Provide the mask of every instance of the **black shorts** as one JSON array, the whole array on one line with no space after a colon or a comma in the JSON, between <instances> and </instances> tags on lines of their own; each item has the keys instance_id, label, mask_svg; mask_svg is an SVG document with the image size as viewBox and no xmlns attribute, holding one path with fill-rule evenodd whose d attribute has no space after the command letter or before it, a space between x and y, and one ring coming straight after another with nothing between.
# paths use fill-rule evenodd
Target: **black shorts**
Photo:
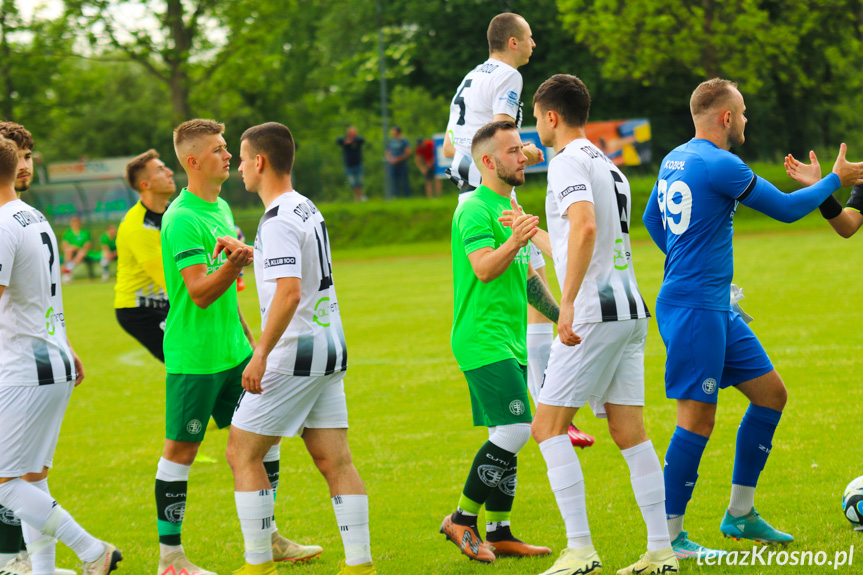
<instances>
[{"instance_id":1,"label":"black shorts","mask_svg":"<svg viewBox=\"0 0 863 575\"><path fill-rule=\"evenodd\" d=\"M164 364L163 342L164 338L164 325L169 311L167 307L163 309L139 307L141 308L121 308L115 309L117 319L121 327L144 346L155 357Z\"/></svg>"}]
</instances>

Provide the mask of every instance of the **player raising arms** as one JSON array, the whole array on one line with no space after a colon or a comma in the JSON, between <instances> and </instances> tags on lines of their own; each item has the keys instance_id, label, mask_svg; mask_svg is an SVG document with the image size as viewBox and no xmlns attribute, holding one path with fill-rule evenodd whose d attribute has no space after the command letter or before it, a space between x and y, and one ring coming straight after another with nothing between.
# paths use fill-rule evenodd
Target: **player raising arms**
<instances>
[{"instance_id":1,"label":"player raising arms","mask_svg":"<svg viewBox=\"0 0 863 575\"><path fill-rule=\"evenodd\" d=\"M743 144L746 121L744 100L735 83L717 78L701 83L691 95L690 105L696 137L665 156L644 214L644 222L655 243L666 254L664 276L656 305L657 324L667 349L665 380L667 396L677 401L677 425L665 456L666 507L669 532L676 555L681 559L715 552L689 540L683 528L684 514L696 483L699 463L714 426L719 389L733 386L751 402L738 428L729 507L719 527L723 535L774 544L793 542L793 537L770 526L754 508L755 487L771 450L773 436L788 398L786 387L752 330L728 304L733 271L733 217L739 202L782 222L793 222L811 212L839 187L855 184L863 174L863 164L849 164L843 143L831 174L811 186L787 195L759 176L728 149Z\"/></svg>"},{"instance_id":2,"label":"player raising arms","mask_svg":"<svg viewBox=\"0 0 863 575\"><path fill-rule=\"evenodd\" d=\"M64 320L58 246L54 233L43 214L17 198L15 183L19 175L19 150L14 142L0 137L0 437L0 503L22 521L33 571L10 571L40 575L54 575L55 544L58 540L69 546L82 560L84 575L104 575L116 569L123 556L113 545L96 539L81 527L52 497L48 486L47 473L52 464L62 421L73 390L84 378L83 366L67 340Z\"/></svg>"},{"instance_id":3,"label":"player raising arms","mask_svg":"<svg viewBox=\"0 0 863 575\"><path fill-rule=\"evenodd\" d=\"M179 160L188 176L189 184L163 215L161 235L163 263L170 304L164 339L166 372L166 442L156 477L157 522L160 544L159 575L173 575L184 570L191 575L205 575L211 573L192 564L186 557L181 542L181 525L184 516L189 472L211 417L221 429L229 424L242 390L242 373L252 354L252 337L239 311L235 282L241 270L253 261L252 247L236 247L229 255L215 252L218 237L236 238L233 216L226 202L219 197L222 183L228 178L231 158L223 136L224 126L211 120L196 119L185 122L174 130L174 146ZM285 559L307 552L272 531L273 552ZM267 453L268 471L278 481L278 445Z\"/></svg>"},{"instance_id":4,"label":"player raising arms","mask_svg":"<svg viewBox=\"0 0 863 575\"><path fill-rule=\"evenodd\" d=\"M491 563L497 556L509 555L524 556L549 554L551 549L525 544L511 534L510 519L517 483L517 454L529 439L531 416L526 383L526 310L528 301L552 320L557 320L558 306L529 263L528 241L535 233L538 218L520 213L508 228L498 221L503 211L515 205L510 193L513 187L523 184L526 160L515 124L508 122L490 122L473 136L472 150L482 173L481 186L455 210L452 227L454 314L451 342L454 355L468 382L475 426L488 426L489 439L477 452L455 512L444 519L441 530L468 558ZM477 516L483 504L486 509L488 547L483 544L478 532Z\"/></svg>"},{"instance_id":5,"label":"player raising arms","mask_svg":"<svg viewBox=\"0 0 863 575\"><path fill-rule=\"evenodd\" d=\"M164 329L169 307L163 266L160 233L163 215L167 208L169 200L176 190L172 171L160 160L158 152L151 149L133 159L126 167L126 179L129 185L140 194L140 199L126 214L120 224L117 233L117 281L115 287L115 312L118 322L123 329L142 344L152 355L164 363L164 352L163 347Z\"/></svg>"},{"instance_id":6,"label":"player raising arms","mask_svg":"<svg viewBox=\"0 0 863 575\"><path fill-rule=\"evenodd\" d=\"M644 385L644 354L649 314L637 285L632 262L629 232L631 199L629 182L606 155L586 139L585 129L591 102L587 87L574 75L554 75L540 86L534 97L534 113L542 143L558 151L549 164L546 210L562 295L558 338L554 341L543 386L540 391L532 431L548 467L548 477L565 524L568 546L546 574L571 575L601 569L601 561L593 546L587 518L584 477L578 458L570 446L567 428L575 413L588 402L597 416L607 416L610 433L628 465L634 494L647 526L647 553L635 564L618 573L677 572L678 563L671 548L665 518L662 467L643 425Z\"/></svg>"},{"instance_id":7,"label":"player raising arms","mask_svg":"<svg viewBox=\"0 0 863 575\"><path fill-rule=\"evenodd\" d=\"M343 575L372 575L376 572L371 558L368 501L364 485L353 463L347 439L348 424L344 380L347 364L347 351L333 279L327 224L313 202L293 189L291 178L295 149L293 137L286 126L272 122L249 128L241 137L240 168L247 191L258 194L266 208L255 237L255 274L262 316L263 333L243 376L244 393L233 417L228 444L228 460L234 472L237 508L245 541L246 565L236 573L243 575L274 575L276 571L269 550L269 525L265 520L273 515L274 503L263 463L266 452L283 437L301 436L317 467L327 481L345 552ZM228 252L237 244L229 240L219 240Z\"/></svg>"},{"instance_id":8,"label":"player raising arms","mask_svg":"<svg viewBox=\"0 0 863 575\"><path fill-rule=\"evenodd\" d=\"M21 522L12 512L0 506L0 575L29 575L32 571L30 560L23 537ZM17 196L30 189L34 176L33 151L34 142L31 133L24 127L16 123L8 122L0 122L0 135L15 143L18 151L18 170L14 185ZM75 571L57 568L54 575L75 575Z\"/></svg>"}]
</instances>

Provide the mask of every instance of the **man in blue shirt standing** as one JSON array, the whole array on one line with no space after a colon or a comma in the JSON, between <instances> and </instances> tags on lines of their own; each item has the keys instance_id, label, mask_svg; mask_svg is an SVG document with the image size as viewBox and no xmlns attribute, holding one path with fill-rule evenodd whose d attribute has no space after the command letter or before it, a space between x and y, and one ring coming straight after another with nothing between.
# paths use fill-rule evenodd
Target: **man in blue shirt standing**
<instances>
[{"instance_id":1,"label":"man in blue shirt standing","mask_svg":"<svg viewBox=\"0 0 863 575\"><path fill-rule=\"evenodd\" d=\"M673 150L664 159L644 215L644 222L653 240L666 255L664 277L655 308L659 330L667 349L665 381L667 397L677 400L677 424L665 457L666 510L672 546L679 559L726 552L708 549L689 540L683 528L684 513L698 477L698 465L714 426L718 390L733 386L751 401L738 429L730 503L719 530L727 537L752 539L767 544L788 544L794 537L775 529L760 517L754 507L755 486L772 447L772 439L787 399L786 387L754 333L730 306L730 286L733 273L733 218L739 202L783 222L794 222L812 211L839 187L855 184L863 175L863 164L847 163L843 143L831 174L811 186L786 195L757 175L729 149L743 144L746 121L744 99L733 82L716 78L700 84L691 96L690 107L696 130L695 138Z\"/></svg>"},{"instance_id":2,"label":"man in blue shirt standing","mask_svg":"<svg viewBox=\"0 0 863 575\"><path fill-rule=\"evenodd\" d=\"M410 197L410 191L407 159L410 157L412 148L407 138L404 137L399 126L393 126L391 130L391 138L387 141L386 158L390 165L390 173L393 183L394 193L396 197Z\"/></svg>"}]
</instances>

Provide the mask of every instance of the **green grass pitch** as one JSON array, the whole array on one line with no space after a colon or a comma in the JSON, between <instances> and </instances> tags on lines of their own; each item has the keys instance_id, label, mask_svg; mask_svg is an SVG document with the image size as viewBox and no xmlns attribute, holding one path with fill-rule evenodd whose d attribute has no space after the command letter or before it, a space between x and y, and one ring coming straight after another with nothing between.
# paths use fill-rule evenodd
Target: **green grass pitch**
<instances>
[{"instance_id":1,"label":"green grass pitch","mask_svg":"<svg viewBox=\"0 0 863 575\"><path fill-rule=\"evenodd\" d=\"M493 566L470 562L437 532L442 518L454 509L471 459L487 432L471 426L468 392L448 346L452 312L451 270L448 242L335 252L333 269L349 346L350 367L346 381L354 458L370 495L372 550L379 574L539 573L550 566L554 558L498 560ZM816 229L785 227L765 233L751 231L737 236L735 281L746 290L743 306L755 319L754 327L791 393L755 502L760 512L777 527L796 535L790 550L825 551L831 561L836 551L863 545L863 534L852 532L839 507L845 484L863 473L860 414L863 398L860 334L863 285L859 240L842 241L820 219ZM156 464L162 450L164 427L164 375L162 366L117 326L112 309L113 285L79 281L63 288L69 336L85 365L86 380L75 392L65 420L51 478L52 493L89 531L120 546L125 556L120 573L153 574L158 556L153 490ZM585 409L575 418L580 427L596 436L596 446L578 453L585 473L591 531L607 573L636 561L646 545L643 523L631 492L628 471L604 424ZM183 541L191 560L224 575L242 565L242 538L235 512L231 474L224 457L227 433L210 428L191 474ZM324 555L307 565L279 565L279 573L335 574L343 552L326 486L298 439L284 440L276 516L281 532L296 541L323 545ZM685 526L694 541L730 550L752 549L751 544L722 539L718 526L728 500L736 431L746 404L741 394L729 389L722 393L715 432L707 448ZM513 516L513 532L528 542L549 545L556 555L565 545L564 530L536 444L531 441L521 453L518 495ZM663 396L664 348L652 319L646 354L646 426L661 457L675 426L673 403ZM634 261L639 283L651 309L662 277L662 254L643 238L634 244ZM738 573L825 573L833 567L710 567L684 563L683 572ZM251 267L239 300L256 335L260 321ZM58 546L58 566L72 566L74 557L64 546ZM857 550L853 567L841 567L838 572L859 572L863 550ZM549 265L554 292L559 293Z\"/></svg>"}]
</instances>

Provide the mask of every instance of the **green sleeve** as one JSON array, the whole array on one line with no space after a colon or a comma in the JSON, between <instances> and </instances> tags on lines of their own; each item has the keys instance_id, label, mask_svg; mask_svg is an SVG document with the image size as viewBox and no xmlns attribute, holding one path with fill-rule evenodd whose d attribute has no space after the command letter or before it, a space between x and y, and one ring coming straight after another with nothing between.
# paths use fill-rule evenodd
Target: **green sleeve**
<instances>
[{"instance_id":1,"label":"green sleeve","mask_svg":"<svg viewBox=\"0 0 863 575\"><path fill-rule=\"evenodd\" d=\"M172 257L178 271L195 264L207 264L207 257L206 248L200 233L191 218L182 212L174 213L168 225L164 226L162 237L162 249Z\"/></svg>"},{"instance_id":2,"label":"green sleeve","mask_svg":"<svg viewBox=\"0 0 863 575\"><path fill-rule=\"evenodd\" d=\"M63 234L62 238L64 242L72 243L73 238L74 240L74 235L71 229L67 229Z\"/></svg>"},{"instance_id":3,"label":"green sleeve","mask_svg":"<svg viewBox=\"0 0 863 575\"><path fill-rule=\"evenodd\" d=\"M466 205L456 215L456 225L459 237L465 250L465 254L469 254L479 249L486 247L495 248L495 240L492 220L488 211L484 210L481 205Z\"/></svg>"},{"instance_id":4,"label":"green sleeve","mask_svg":"<svg viewBox=\"0 0 863 575\"><path fill-rule=\"evenodd\" d=\"M91 241L92 238L90 232L86 229L82 229L81 234L81 238L82 242L81 245Z\"/></svg>"}]
</instances>

